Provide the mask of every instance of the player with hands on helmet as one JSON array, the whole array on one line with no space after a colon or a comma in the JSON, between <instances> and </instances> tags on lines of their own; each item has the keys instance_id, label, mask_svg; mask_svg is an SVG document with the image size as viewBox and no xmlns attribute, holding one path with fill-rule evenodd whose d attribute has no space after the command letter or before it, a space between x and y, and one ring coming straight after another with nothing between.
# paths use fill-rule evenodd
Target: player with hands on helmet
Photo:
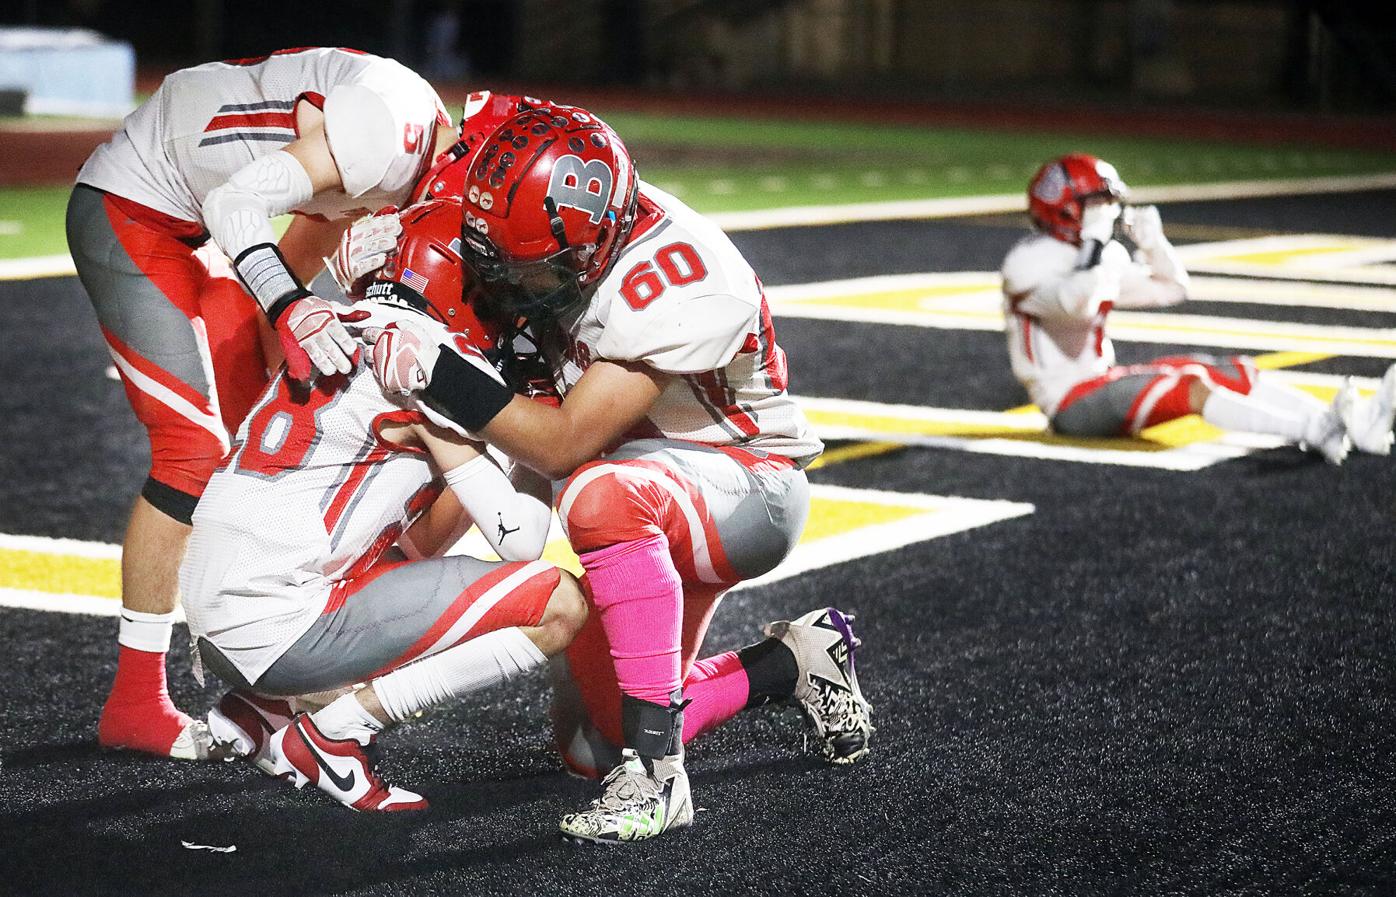
<instances>
[{"instance_id":1,"label":"player with hands on helmet","mask_svg":"<svg viewBox=\"0 0 1396 897\"><path fill-rule=\"evenodd\" d=\"M773 569L795 545L808 512L809 488L803 469L823 448L786 390L788 372L758 278L726 235L671 196L640 181L622 141L607 124L580 108L540 103L506 120L467 157L462 255L507 319L526 318L541 343L564 400L557 406L510 394L458 353L420 351L421 340L398 339L374 354L375 373L394 388L411 390L422 406L562 484L557 495L558 514L586 572L593 612L555 678L553 717L556 743L573 770L605 778L598 799L560 821L564 837L609 842L646 839L692 822L693 806L684 765L685 744L744 709L773 701L799 705L829 763L852 763L866 755L873 727L852 666L858 642L845 614L828 607L768 627L766 640L698 661L708 622L728 587Z\"/></svg>"},{"instance_id":2,"label":"player with hands on helmet","mask_svg":"<svg viewBox=\"0 0 1396 897\"><path fill-rule=\"evenodd\" d=\"M1351 445L1383 455L1389 450L1396 372L1387 377L1373 400L1360 401L1352 384L1346 383L1331 406L1267 378L1248 357L1176 356L1118 366L1106 323L1113 308L1157 308L1178 304L1188 296L1189 276L1165 233L1156 206L1123 206L1129 192L1113 166L1093 156L1073 153L1045 163L1028 184L1029 212L1037 232L1022 238L1005 257L1002 268L1007 343L1013 371L1057 433L1074 436L1133 436L1148 427L1195 412L1219 428L1273 434L1318 453L1333 465L1343 462ZM1135 247L1133 255L1114 236L1118 223Z\"/></svg>"},{"instance_id":3,"label":"player with hands on helmet","mask_svg":"<svg viewBox=\"0 0 1396 897\"><path fill-rule=\"evenodd\" d=\"M186 609L202 663L232 687L208 717L218 746L300 786L311 783L355 810L379 812L421 809L426 799L382 780L374 768L371 751L381 730L432 705L522 675L565 648L582 624L587 606L572 575L539 560L551 522L550 483L523 467L508 475L480 444L430 422L362 369L305 390L282 375L273 381L243 425L229 460L213 477L195 514L193 538L180 576ZM381 332L380 349L403 321L432 333L431 347L442 354L489 350L498 330L477 316L453 243L458 242L461 208L454 202L431 202L402 212L403 235L392 265L365 289L366 298L340 314L349 329ZM503 562L489 563L463 556L439 557L474 523ZM407 560L391 555L395 542Z\"/></svg>"},{"instance_id":4,"label":"player with hands on helmet","mask_svg":"<svg viewBox=\"0 0 1396 897\"><path fill-rule=\"evenodd\" d=\"M357 349L328 302L307 289L350 222L386 205L405 205L427 190L427 175L450 168L452 146L463 140L430 85L395 61L347 49L309 47L278 51L262 57L213 62L173 72L81 168L67 210L68 246L135 414L150 436L151 467L128 522L122 558L122 615L116 673L97 728L100 744L186 759L207 756L208 732L169 701L164 667L178 601L177 574L195 504L244 417L284 355L290 375L301 381L351 370ZM295 217L279 240L271 219L288 212ZM350 266L357 271L377 260L371 250Z\"/></svg>"}]
</instances>

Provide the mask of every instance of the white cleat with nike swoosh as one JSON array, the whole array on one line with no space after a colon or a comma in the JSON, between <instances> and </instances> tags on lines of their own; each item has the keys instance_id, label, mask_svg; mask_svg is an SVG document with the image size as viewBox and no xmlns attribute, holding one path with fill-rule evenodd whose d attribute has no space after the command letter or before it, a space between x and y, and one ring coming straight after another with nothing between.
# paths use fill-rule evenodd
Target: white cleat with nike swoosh
<instances>
[{"instance_id":1,"label":"white cleat with nike swoosh","mask_svg":"<svg viewBox=\"0 0 1396 897\"><path fill-rule=\"evenodd\" d=\"M428 801L420 795L383 782L375 770L376 739L371 737L366 744L353 739L330 739L320 732L309 714L300 713L286 726L271 737L270 749L278 758L275 774L286 774L298 789L311 783L350 808L362 812L395 812L427 809Z\"/></svg>"}]
</instances>

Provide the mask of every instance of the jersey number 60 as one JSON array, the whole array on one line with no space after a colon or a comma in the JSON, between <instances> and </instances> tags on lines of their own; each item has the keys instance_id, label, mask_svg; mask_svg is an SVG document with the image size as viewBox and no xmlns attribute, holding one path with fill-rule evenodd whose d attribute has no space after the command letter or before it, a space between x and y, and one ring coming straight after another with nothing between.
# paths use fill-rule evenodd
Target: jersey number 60
<instances>
[{"instance_id":1,"label":"jersey number 60","mask_svg":"<svg viewBox=\"0 0 1396 897\"><path fill-rule=\"evenodd\" d=\"M703 280L708 272L696 250L688 243L678 242L663 247L656 252L652 260L645 260L635 265L624 275L620 289L621 294L633 309L641 311L660 298L668 286L683 286Z\"/></svg>"}]
</instances>

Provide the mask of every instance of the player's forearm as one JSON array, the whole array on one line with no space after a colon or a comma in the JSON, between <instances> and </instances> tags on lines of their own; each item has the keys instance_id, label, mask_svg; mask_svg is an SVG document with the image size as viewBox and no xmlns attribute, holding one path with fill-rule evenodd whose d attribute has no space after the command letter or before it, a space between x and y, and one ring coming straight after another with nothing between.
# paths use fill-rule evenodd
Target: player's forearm
<instances>
[{"instance_id":1,"label":"player's forearm","mask_svg":"<svg viewBox=\"0 0 1396 897\"><path fill-rule=\"evenodd\" d=\"M338 247L341 236L349 222L328 222L297 215L278 243L281 254L291 272L303 283L311 282L325 267L325 257L331 255Z\"/></svg>"},{"instance_id":2,"label":"player's forearm","mask_svg":"<svg viewBox=\"0 0 1396 897\"><path fill-rule=\"evenodd\" d=\"M410 560L441 556L448 550L468 531L473 521L464 512L459 499L452 491L446 490L412 525L399 539L399 544Z\"/></svg>"},{"instance_id":3,"label":"player's forearm","mask_svg":"<svg viewBox=\"0 0 1396 897\"><path fill-rule=\"evenodd\" d=\"M445 480L470 519L474 520L493 549L505 560L533 560L541 555L551 520L550 504L530 494L517 491L507 475L486 455L444 473Z\"/></svg>"},{"instance_id":4,"label":"player's forearm","mask_svg":"<svg viewBox=\"0 0 1396 897\"><path fill-rule=\"evenodd\" d=\"M625 431L614 432L612 427L585 425L565 402L559 408L521 396L516 396L479 434L513 458L552 480L565 478L581 465L597 457Z\"/></svg>"},{"instance_id":5,"label":"player's forearm","mask_svg":"<svg viewBox=\"0 0 1396 897\"><path fill-rule=\"evenodd\" d=\"M271 218L292 210L314 196L310 178L294 157L281 150L259 158L235 172L228 181L211 191L204 200L202 210L205 223L213 239L233 261L239 276L271 318L286 303L287 297L305 293L304 288L277 247Z\"/></svg>"}]
</instances>

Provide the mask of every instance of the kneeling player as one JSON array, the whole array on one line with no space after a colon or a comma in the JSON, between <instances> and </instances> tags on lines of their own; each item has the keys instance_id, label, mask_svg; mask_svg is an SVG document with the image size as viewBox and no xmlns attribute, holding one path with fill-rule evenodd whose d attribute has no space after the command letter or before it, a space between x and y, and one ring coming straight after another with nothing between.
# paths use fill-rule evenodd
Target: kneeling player
<instances>
[{"instance_id":1,"label":"kneeling player","mask_svg":"<svg viewBox=\"0 0 1396 897\"><path fill-rule=\"evenodd\" d=\"M1045 164L1029 184L1029 210L1038 232L1017 242L1002 265L1008 345L1014 373L1059 434L1078 436L1134 435L1145 428L1196 412L1219 428L1273 434L1322 454L1332 464L1342 463L1351 445L1364 452L1389 454L1396 397L1396 366L1389 370L1373 401L1360 401L1350 382L1340 390L1331 408L1306 394L1265 379L1250 358L1193 355L1162 358L1139 365L1116 366L1113 346L1104 329L1110 309L1165 307L1185 300L1189 277L1163 231L1158 211L1152 206L1129 208L1123 229L1138 248L1133 259L1113 236L1127 190L1112 166L1092 156L1075 153Z\"/></svg>"},{"instance_id":2,"label":"kneeling player","mask_svg":"<svg viewBox=\"0 0 1396 897\"><path fill-rule=\"evenodd\" d=\"M566 656L571 672L557 692L554 719L559 744L573 769L607 778L591 806L560 821L564 836L595 841L639 841L691 823L693 808L684 761L686 743L749 706L790 699L803 709L829 762L852 763L866 755L873 727L854 670L855 639L846 615L830 607L769 627L769 639L744 650L696 660L709 622L727 588L775 568L796 544L808 513L809 489L803 469L823 448L786 390L786 366L757 277L727 236L676 199L638 180L634 164L614 131L582 108L537 103L503 123L463 160L466 224L462 249L493 301L530 321L540 335L565 398L559 407L511 395L410 327L399 328L376 343L374 364L381 381L561 482L558 512L584 567L593 614Z\"/></svg>"},{"instance_id":3,"label":"kneeling player","mask_svg":"<svg viewBox=\"0 0 1396 897\"><path fill-rule=\"evenodd\" d=\"M441 429L384 395L367 367L304 390L283 375L273 382L241 428L235 448L211 480L198 506L181 583L191 631L204 664L235 687L209 717L214 738L245 752L265 771L314 784L356 810L387 811L423 808L425 799L381 781L372 768L369 750L380 730L427 707L531 670L567 647L587 615L575 578L537 559L544 544L551 514L547 500L516 491L506 474L476 444ZM373 294L395 306L362 301L345 318L365 328L413 317L435 331L460 361L493 372L476 349L494 339L461 294L462 279L452 240L459 236L460 207L434 202L406 213L396 281L374 285ZM411 554L431 554L460 519L475 520L505 563L455 557L400 561L385 560L385 551L400 541ZM344 694L312 714L293 714L290 702L273 698L345 689L363 681L367 687ZM412 526L429 506L432 514Z\"/></svg>"}]
</instances>

